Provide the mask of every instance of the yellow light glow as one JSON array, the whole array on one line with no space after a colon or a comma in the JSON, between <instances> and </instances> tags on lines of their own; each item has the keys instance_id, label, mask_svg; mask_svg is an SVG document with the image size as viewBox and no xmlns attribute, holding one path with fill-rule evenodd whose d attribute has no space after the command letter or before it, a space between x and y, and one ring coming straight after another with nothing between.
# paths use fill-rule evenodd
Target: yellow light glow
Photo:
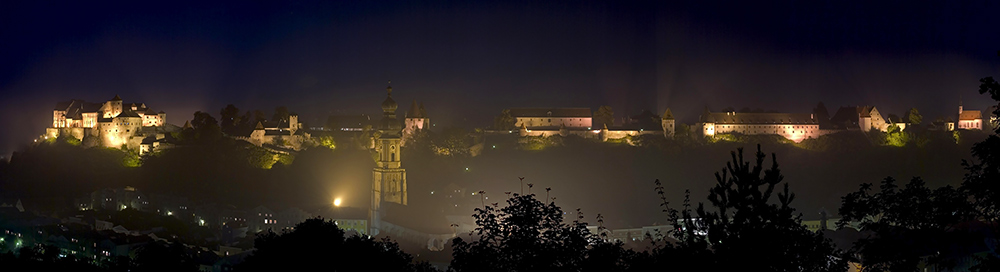
<instances>
[{"instance_id":1,"label":"yellow light glow","mask_svg":"<svg viewBox=\"0 0 1000 272\"><path fill-rule=\"evenodd\" d=\"M333 206L337 206L339 207L341 205L342 201L340 198L336 198L333 203L335 205Z\"/></svg>"}]
</instances>

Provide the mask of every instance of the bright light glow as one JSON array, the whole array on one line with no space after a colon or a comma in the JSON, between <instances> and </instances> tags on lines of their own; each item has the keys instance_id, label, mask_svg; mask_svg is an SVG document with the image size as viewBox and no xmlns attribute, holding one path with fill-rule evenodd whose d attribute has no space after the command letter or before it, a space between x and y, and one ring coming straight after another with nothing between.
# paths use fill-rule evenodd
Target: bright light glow
<instances>
[{"instance_id":1,"label":"bright light glow","mask_svg":"<svg viewBox=\"0 0 1000 272\"><path fill-rule=\"evenodd\" d=\"M333 206L337 206L339 207L341 205L342 201L340 198L336 198L333 203L335 205Z\"/></svg>"},{"instance_id":2,"label":"bright light glow","mask_svg":"<svg viewBox=\"0 0 1000 272\"><path fill-rule=\"evenodd\" d=\"M172 212L168 211L167 214L168 216L172 216Z\"/></svg>"}]
</instances>

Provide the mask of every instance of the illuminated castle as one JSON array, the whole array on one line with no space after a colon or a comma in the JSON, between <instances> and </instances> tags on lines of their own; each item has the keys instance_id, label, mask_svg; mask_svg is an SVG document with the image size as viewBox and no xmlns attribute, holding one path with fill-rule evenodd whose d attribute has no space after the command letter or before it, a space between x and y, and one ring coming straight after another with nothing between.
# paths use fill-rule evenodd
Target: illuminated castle
<instances>
[{"instance_id":1,"label":"illuminated castle","mask_svg":"<svg viewBox=\"0 0 1000 272\"><path fill-rule=\"evenodd\" d=\"M53 117L52 126L46 129L45 138L54 138L64 134L82 141L87 145L119 148L123 146L130 149L137 149L141 153L153 150L164 136L161 129L166 123L166 114L162 111L156 112L149 108L143 103L125 103L117 94L112 100L101 103L91 103L76 99L57 103L53 111Z\"/></svg>"}]
</instances>

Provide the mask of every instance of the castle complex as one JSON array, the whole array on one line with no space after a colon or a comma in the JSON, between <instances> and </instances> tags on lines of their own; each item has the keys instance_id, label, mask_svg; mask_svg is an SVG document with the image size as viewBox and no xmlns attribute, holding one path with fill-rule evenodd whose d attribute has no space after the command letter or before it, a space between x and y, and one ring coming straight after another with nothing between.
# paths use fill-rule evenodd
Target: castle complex
<instances>
[{"instance_id":1,"label":"castle complex","mask_svg":"<svg viewBox=\"0 0 1000 272\"><path fill-rule=\"evenodd\" d=\"M303 131L303 124L299 122L297 114L290 114L287 120L278 120L267 122L258 122L253 131L247 136L234 137L234 138L247 141L257 146L272 145L276 147L282 147L297 151L302 149L303 144L311 138L310 134Z\"/></svg>"},{"instance_id":2,"label":"castle complex","mask_svg":"<svg viewBox=\"0 0 1000 272\"><path fill-rule=\"evenodd\" d=\"M101 103L89 103L82 100L73 100L57 103L53 111L53 118L52 127L46 129L45 137L58 137L62 135L69 136L82 141L88 145L118 148L122 147L139 150L140 154L151 151L156 148L164 137L163 127L166 123L166 113L153 111L143 103L125 103L117 94L112 100Z\"/></svg>"},{"instance_id":3,"label":"castle complex","mask_svg":"<svg viewBox=\"0 0 1000 272\"><path fill-rule=\"evenodd\" d=\"M844 130L886 132L893 125L906 130L907 123L901 121L885 119L875 106L852 106L839 108L835 115L827 120L812 113L749 113L729 111L725 112L712 112L706 109L699 117L699 121L692 126L690 132L697 136L713 137L719 134L737 133L747 135L776 135L797 142ZM629 137L662 133L663 137L674 138L676 121L670 109L666 109L661 117L649 113L628 119L635 124L625 124L611 128L606 127L598 128L591 127L593 118L589 108L516 108L510 110L521 137L546 137L556 135L564 136L573 135L605 141L623 139L630 141ZM958 122L948 121L933 129L953 130L957 129L970 130L982 130L984 121L980 110L965 110L959 105ZM659 118L659 123L650 122L650 118Z\"/></svg>"}]
</instances>

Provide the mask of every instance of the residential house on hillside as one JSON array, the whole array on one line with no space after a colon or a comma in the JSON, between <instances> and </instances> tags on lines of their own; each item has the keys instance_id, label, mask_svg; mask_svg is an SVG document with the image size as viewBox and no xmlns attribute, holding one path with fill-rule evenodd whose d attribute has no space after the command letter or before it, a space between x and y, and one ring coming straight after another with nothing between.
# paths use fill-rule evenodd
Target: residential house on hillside
<instances>
[{"instance_id":1,"label":"residential house on hillside","mask_svg":"<svg viewBox=\"0 0 1000 272\"><path fill-rule=\"evenodd\" d=\"M831 119L832 126L836 129L847 130L858 130L865 131L876 130L884 132L888 130L889 124L885 118L880 114L876 107L872 106L852 106L848 107L840 107Z\"/></svg>"}]
</instances>

